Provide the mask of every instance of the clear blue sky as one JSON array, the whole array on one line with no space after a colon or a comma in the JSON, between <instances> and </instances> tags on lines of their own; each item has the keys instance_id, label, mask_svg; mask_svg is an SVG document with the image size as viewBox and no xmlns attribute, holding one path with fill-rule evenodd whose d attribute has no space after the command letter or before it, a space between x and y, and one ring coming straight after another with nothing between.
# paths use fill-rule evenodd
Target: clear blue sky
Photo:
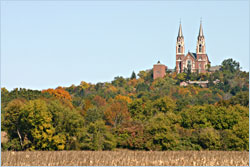
<instances>
[{"instance_id":1,"label":"clear blue sky","mask_svg":"<svg viewBox=\"0 0 250 167\"><path fill-rule=\"evenodd\" d=\"M93 83L111 81L117 76L130 77L133 70L137 73L142 70L150 69L159 60L170 68L175 68L175 47L180 17L182 24L186 53L190 50L195 53L196 42L199 29L200 20L202 16L206 45L206 50L212 65L219 65L224 59L232 58L238 61L244 70L249 71L249 1L235 1L166 1L139 1L135 2L129 1L96 1L92 2L86 1L76 1L72 2L66 1L25 1L21 2L13 1L1 1L1 87L5 87L9 90L18 87L36 89L56 88L58 86L68 86L72 84L79 85L81 81Z\"/></svg>"}]
</instances>

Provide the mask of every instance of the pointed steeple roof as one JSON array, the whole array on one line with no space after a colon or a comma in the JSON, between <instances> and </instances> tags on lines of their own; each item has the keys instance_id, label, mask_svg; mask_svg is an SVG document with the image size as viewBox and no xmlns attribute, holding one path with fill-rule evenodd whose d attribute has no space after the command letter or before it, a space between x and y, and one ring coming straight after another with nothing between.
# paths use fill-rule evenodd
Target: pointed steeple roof
<instances>
[{"instance_id":1,"label":"pointed steeple roof","mask_svg":"<svg viewBox=\"0 0 250 167\"><path fill-rule=\"evenodd\" d=\"M182 29L181 22L180 20L180 24L178 33L178 37L183 37Z\"/></svg>"},{"instance_id":2,"label":"pointed steeple roof","mask_svg":"<svg viewBox=\"0 0 250 167\"><path fill-rule=\"evenodd\" d=\"M204 36L203 32L202 23L202 19L200 22L199 37Z\"/></svg>"}]
</instances>

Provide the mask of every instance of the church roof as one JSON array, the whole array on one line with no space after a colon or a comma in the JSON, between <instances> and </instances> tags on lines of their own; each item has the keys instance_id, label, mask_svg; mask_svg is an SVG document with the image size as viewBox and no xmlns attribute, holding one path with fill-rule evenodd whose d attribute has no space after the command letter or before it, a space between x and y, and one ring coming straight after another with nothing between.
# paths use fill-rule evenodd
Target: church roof
<instances>
[{"instance_id":1,"label":"church roof","mask_svg":"<svg viewBox=\"0 0 250 167\"><path fill-rule=\"evenodd\" d=\"M196 60L197 58L197 54L195 53L189 52L191 56L193 56Z\"/></svg>"}]
</instances>

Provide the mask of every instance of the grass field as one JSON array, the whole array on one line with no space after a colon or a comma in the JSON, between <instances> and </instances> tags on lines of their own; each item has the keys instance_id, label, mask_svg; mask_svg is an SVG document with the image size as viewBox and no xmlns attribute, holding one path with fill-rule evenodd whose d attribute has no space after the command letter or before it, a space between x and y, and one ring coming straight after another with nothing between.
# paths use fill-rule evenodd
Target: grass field
<instances>
[{"instance_id":1,"label":"grass field","mask_svg":"<svg viewBox=\"0 0 250 167\"><path fill-rule=\"evenodd\" d=\"M1 153L1 166L117 166L115 165L124 166L249 166L249 152L225 151L166 151L162 152L158 151L97 151L46 151L20 152L16 152L6 151Z\"/></svg>"}]
</instances>

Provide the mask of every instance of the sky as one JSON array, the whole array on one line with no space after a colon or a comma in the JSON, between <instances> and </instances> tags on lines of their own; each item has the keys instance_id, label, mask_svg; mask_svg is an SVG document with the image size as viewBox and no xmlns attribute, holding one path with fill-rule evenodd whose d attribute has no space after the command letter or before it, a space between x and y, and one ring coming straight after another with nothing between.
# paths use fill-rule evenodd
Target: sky
<instances>
[{"instance_id":1,"label":"sky","mask_svg":"<svg viewBox=\"0 0 250 167\"><path fill-rule=\"evenodd\" d=\"M176 42L180 20L181 21L185 44L185 52L195 52L201 17L206 45L206 51L212 66L221 64L224 59L232 58L240 63L242 70L249 71L249 1L163 1L99 1L61 1L1 1L1 86L10 90L17 88L37 89L39 90L61 86L79 85L81 81L91 83L110 82L117 76L130 77L133 71L137 73L142 70L151 69L158 60L172 70L175 66Z\"/></svg>"}]
</instances>

